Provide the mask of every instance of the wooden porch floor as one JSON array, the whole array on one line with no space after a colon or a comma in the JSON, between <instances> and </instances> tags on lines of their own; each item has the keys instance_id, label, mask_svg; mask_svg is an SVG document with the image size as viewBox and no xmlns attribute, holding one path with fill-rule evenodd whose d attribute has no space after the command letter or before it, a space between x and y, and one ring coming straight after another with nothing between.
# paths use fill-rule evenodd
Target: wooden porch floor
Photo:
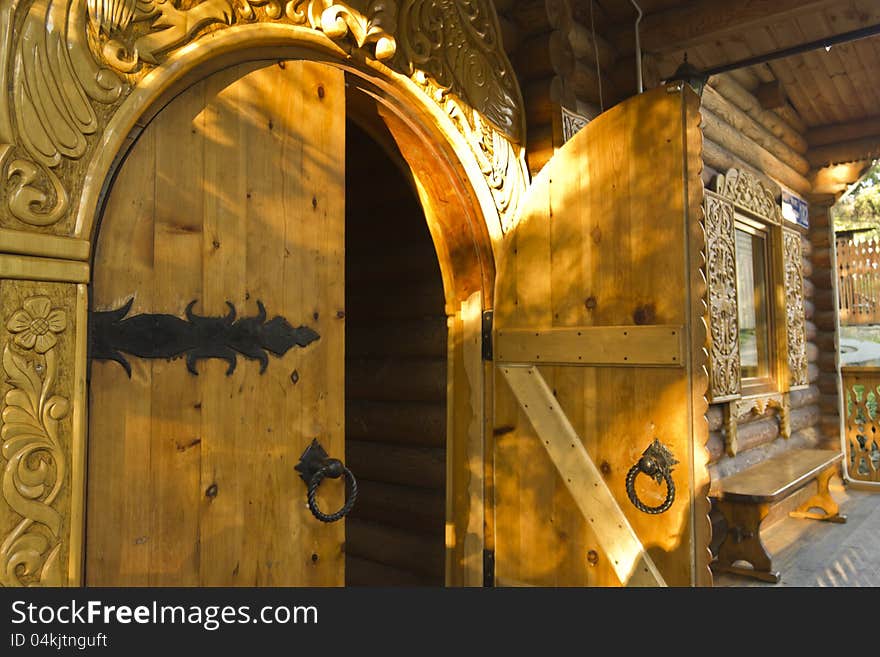
<instances>
[{"instance_id":1,"label":"wooden porch floor","mask_svg":"<svg viewBox=\"0 0 880 657\"><path fill-rule=\"evenodd\" d=\"M838 478L831 483L831 493L841 506L841 513L848 515L848 522L843 525L805 520L785 518L767 528L762 535L765 545L773 557L774 568L781 573L781 582L775 585L729 574L715 574L715 586L741 587L746 586L833 587L880 587L880 488L873 492L843 486Z\"/></svg>"}]
</instances>

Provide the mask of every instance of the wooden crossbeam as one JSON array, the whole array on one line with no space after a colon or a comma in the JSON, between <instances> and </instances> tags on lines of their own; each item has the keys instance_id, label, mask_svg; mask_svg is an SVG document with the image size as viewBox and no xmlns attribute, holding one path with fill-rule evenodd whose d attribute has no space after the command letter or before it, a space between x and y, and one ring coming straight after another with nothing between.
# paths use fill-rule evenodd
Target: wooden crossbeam
<instances>
[{"instance_id":1,"label":"wooden crossbeam","mask_svg":"<svg viewBox=\"0 0 880 657\"><path fill-rule=\"evenodd\" d=\"M652 325L648 326L614 326L559 328L534 330L516 329L504 329L496 331L494 348L497 362L549 364L640 366L665 366L680 367L683 363L683 327L675 325Z\"/></svg>"},{"instance_id":2,"label":"wooden crossbeam","mask_svg":"<svg viewBox=\"0 0 880 657\"><path fill-rule=\"evenodd\" d=\"M664 579L639 539L573 427L538 369L530 365L501 365L500 369L519 403L538 435L578 507L595 534L601 548L607 556L621 582L630 587L646 587L667 586Z\"/></svg>"}]
</instances>

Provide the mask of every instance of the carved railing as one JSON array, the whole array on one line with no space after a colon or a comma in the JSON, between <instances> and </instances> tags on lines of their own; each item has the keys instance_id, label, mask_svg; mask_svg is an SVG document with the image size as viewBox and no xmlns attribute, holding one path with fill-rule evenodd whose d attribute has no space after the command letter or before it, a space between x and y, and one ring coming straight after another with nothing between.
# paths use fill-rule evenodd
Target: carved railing
<instances>
[{"instance_id":1,"label":"carved railing","mask_svg":"<svg viewBox=\"0 0 880 657\"><path fill-rule=\"evenodd\" d=\"M846 455L845 465L848 476L853 480L880 484L880 367L845 367L841 369L844 405L844 436Z\"/></svg>"}]
</instances>

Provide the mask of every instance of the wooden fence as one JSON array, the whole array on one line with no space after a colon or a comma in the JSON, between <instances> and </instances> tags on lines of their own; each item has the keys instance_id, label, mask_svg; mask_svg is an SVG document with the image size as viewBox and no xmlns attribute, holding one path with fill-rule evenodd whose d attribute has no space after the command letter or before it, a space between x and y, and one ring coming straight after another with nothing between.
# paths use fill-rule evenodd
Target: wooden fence
<instances>
[{"instance_id":1,"label":"wooden fence","mask_svg":"<svg viewBox=\"0 0 880 657\"><path fill-rule=\"evenodd\" d=\"M836 253L839 285L838 289L840 318L841 325L853 326L857 325L880 324L880 241L873 239L856 243L851 237L843 238L836 239Z\"/></svg>"}]
</instances>

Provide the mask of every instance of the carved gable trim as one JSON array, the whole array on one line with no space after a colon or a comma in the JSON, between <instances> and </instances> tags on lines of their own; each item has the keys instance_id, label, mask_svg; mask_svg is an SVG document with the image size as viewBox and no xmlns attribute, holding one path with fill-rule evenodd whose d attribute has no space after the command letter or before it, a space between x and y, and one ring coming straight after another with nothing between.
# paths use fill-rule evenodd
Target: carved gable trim
<instances>
[{"instance_id":1,"label":"carved gable trim","mask_svg":"<svg viewBox=\"0 0 880 657\"><path fill-rule=\"evenodd\" d=\"M722 196L732 201L737 208L756 215L767 221L780 225L782 221L781 207L776 201L772 190L763 184L758 178L748 171L735 169L729 169L725 175L719 175L715 182L715 191Z\"/></svg>"}]
</instances>

